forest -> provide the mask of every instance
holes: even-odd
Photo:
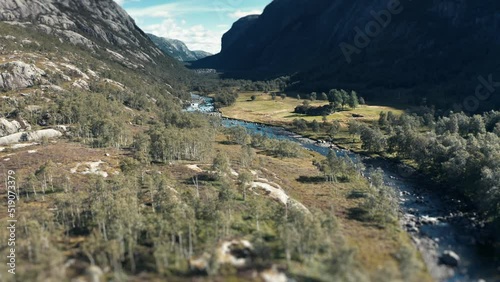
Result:
[[[384,277],[403,278],[430,281],[417,252],[399,227],[395,198],[376,176],[371,182],[361,176],[363,167],[332,154],[327,158],[312,154],[293,142],[273,140],[261,135],[251,135],[243,128],[223,128],[219,119],[182,111],[182,105],[188,101],[191,90],[203,94],[216,94],[215,99],[221,106],[231,104],[240,91],[267,91],[283,89],[288,81],[286,77],[264,82],[224,80],[195,74],[183,69],[165,72],[172,65],[162,60],[135,70],[113,60],[101,49],[91,52],[24,28],[0,23],[2,36],[14,34],[19,38],[29,38],[39,44],[20,45],[13,41],[2,42],[1,56],[23,60],[42,67],[46,61],[59,64],[72,62],[74,69],[65,73],[48,67],[43,80],[61,88],[52,88],[37,84],[28,89],[4,91],[0,107],[0,117],[29,124],[31,131],[50,128],[64,131],[64,137],[57,139],[44,138],[35,144],[2,147],[1,178],[7,170],[15,172],[17,200],[16,277],[3,277],[9,265],[0,264],[2,280],[11,281],[92,281],[163,280],[185,281],[192,278],[209,280],[232,279],[254,282],[254,276],[283,275],[297,280],[342,281],[384,281]],[[88,89],[74,87],[67,81],[80,79],[82,75],[76,69],[96,74],[88,82]],[[378,244],[391,245],[369,260],[365,259],[369,248]],[[347,209],[360,211],[355,219],[347,218]],[[230,253],[221,256],[222,246],[231,245]],[[355,187],[358,198],[346,199]],[[9,249],[7,241],[1,240],[1,250]],[[8,230],[2,227],[1,238],[9,236]],[[243,260],[244,264],[232,264],[234,258]],[[387,265],[383,272],[378,269],[379,265]],[[353,235],[345,229],[360,231]],[[278,193],[273,199],[268,192]]]

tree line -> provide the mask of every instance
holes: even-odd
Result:
[[[428,108],[420,108],[418,112],[408,113],[398,116],[391,113],[382,112],[378,122],[372,126],[353,122],[349,124],[349,129],[352,134],[358,134],[361,138],[365,150],[375,152],[385,152],[394,154],[400,158],[413,161],[419,170],[430,177],[448,192],[467,198],[477,207],[490,222],[500,223],[500,169],[500,112],[494,111],[487,112],[482,115],[469,116],[463,113],[452,113],[446,116],[435,117],[433,110]]]
[[[319,107],[313,107],[309,104],[308,100],[305,100],[302,105],[297,106],[294,111],[295,113],[304,114],[312,116],[322,116],[329,115],[337,111],[345,110],[348,107],[352,109],[356,108],[361,104],[365,104],[364,98],[358,98],[358,94],[354,91],[347,92],[346,90],[340,89],[332,89],[327,94],[323,92],[318,98],[317,92],[312,92],[308,97],[309,100],[314,101],[318,99],[321,100],[328,101],[330,104]],[[300,99],[300,96],[297,97]]]

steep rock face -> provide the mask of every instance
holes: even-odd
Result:
[[[187,47],[185,43],[179,40],[159,37],[152,34],[147,34],[150,39],[166,54],[180,61],[193,61],[201,59],[211,55],[210,53],[203,51],[192,51]]]
[[[222,51],[228,50],[234,42],[238,40],[247,30],[250,27],[256,22],[259,17],[259,15],[250,15],[240,19],[234,23],[229,31],[223,35],[222,40]]]
[[[121,7],[111,0],[5,0],[0,2],[0,20],[20,25],[32,24],[45,33],[58,35],[62,39],[67,40],[76,45],[83,45],[89,48],[98,48],[105,43],[127,52],[138,60],[150,62],[154,62],[154,58],[163,55],[135,24],[133,20]]]
[[[3,64],[0,64],[0,90],[15,90],[22,89],[34,86],[42,81],[42,77],[46,75],[44,71],[36,67],[36,66],[24,63],[24,62],[17,61]]]
[[[480,1],[466,0],[424,0],[420,1],[354,0],[274,0],[264,11],[262,15],[252,21],[243,30],[238,23],[225,35],[221,53],[194,63],[194,67],[212,68],[247,77],[268,78],[286,74],[295,74],[295,87],[315,91],[332,87],[345,87],[361,89],[385,88],[390,89],[438,89],[452,96],[457,92],[474,93],[478,76],[492,74],[500,79],[498,68],[500,37],[500,2],[491,0]],[[360,40],[358,29],[365,35],[373,22],[381,22],[385,27],[373,29],[370,36],[363,35],[367,44]],[[385,18],[389,5],[395,5],[397,13],[390,13],[390,21]],[[341,48],[342,42],[356,49],[346,50]]]

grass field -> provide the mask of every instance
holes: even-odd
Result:
[[[303,119],[310,122],[316,120],[320,123],[324,121],[322,116],[310,116],[294,113],[295,107],[302,104],[304,100],[299,100],[293,97],[287,97],[284,99],[278,96],[273,101],[271,95],[260,92],[241,92],[235,104],[229,107],[222,108],[221,111],[224,117],[237,119],[254,122],[282,126],[290,129],[293,119]],[[361,143],[347,133],[347,123],[351,120],[355,120],[363,122],[372,122],[378,120],[380,112],[385,111],[386,112],[391,111],[398,115],[404,112],[400,109],[386,106],[374,105],[360,105],[357,109],[341,111],[327,116],[327,121],[330,122],[336,120],[341,122],[342,129],[334,139],[334,143],[344,147],[356,150],[360,149]],[[322,139],[326,137],[324,133],[318,133],[310,131],[299,132],[303,136],[315,139]],[[328,101],[310,101],[311,106],[316,107],[328,104]],[[352,114],[362,116],[355,119]],[[254,95],[257,97],[253,102],[251,98]]]
[[[316,119],[319,122],[323,121],[321,116],[308,116],[294,113],[295,107],[302,104],[304,100],[299,100],[292,97],[287,97],[283,99],[278,96],[273,101],[271,95],[260,92],[244,92],[239,95],[236,103],[232,106],[221,109],[222,114],[227,117],[255,122],[274,124],[288,124],[297,118],[302,118],[308,121],[312,121]],[[363,105],[356,109],[343,111],[332,114],[327,117],[328,121],[337,120],[345,123],[352,119],[352,114],[362,115],[362,118],[357,118],[357,120],[369,122],[368,121],[377,120],[381,111],[392,111],[396,114],[402,113],[402,111],[391,107],[371,105]],[[318,101],[310,101],[310,105],[315,107],[328,104],[327,101]],[[257,97],[255,101],[250,100],[253,95]]]

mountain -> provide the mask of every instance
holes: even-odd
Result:
[[[212,55],[213,54],[203,51],[192,51],[186,46],[184,42],[174,39],[170,39],[156,36],[152,34],[147,34],[150,39],[166,54],[180,61],[195,61]]]
[[[266,79],[284,75],[293,75],[293,89],[313,91],[324,90],[335,87],[350,88],[363,91],[374,96],[408,95],[417,100],[426,97],[437,100],[443,104],[449,104],[474,94],[481,76],[487,80],[490,74],[500,80],[499,62],[500,55],[499,12],[500,2],[491,0],[479,1],[468,0],[376,1],[357,0],[353,1],[339,0],[275,0],[265,8],[262,15],[244,18],[237,21],[222,39],[222,49],[219,54],[197,61],[192,67],[215,68],[225,72],[228,76]],[[500,95],[494,95],[494,105],[498,105]],[[488,100],[480,105],[490,107],[492,102]]]
[[[139,111],[147,108],[152,111],[158,110],[157,104],[180,108],[180,100],[190,98],[187,88],[193,74],[176,60],[164,54],[135,23],[133,19],[118,5],[113,0],[34,0],[6,0],[0,2],[0,91],[2,95],[0,106],[0,117],[5,118],[4,124],[18,123],[22,126],[9,126],[12,130],[0,130],[0,137],[30,128],[43,130],[48,126],[77,123],[75,118],[64,119],[60,113],[60,105],[73,102],[68,101],[74,95],[87,101],[98,100],[95,95],[109,99],[109,104],[120,105]],[[121,117],[120,123],[128,119],[115,112],[115,118]],[[98,108],[94,106],[93,109],[97,114]]]
[[[35,30],[44,34],[55,36],[61,42],[65,42],[85,48],[94,53],[103,51],[111,59],[133,69],[144,69],[146,65],[156,65],[160,62],[170,64],[172,68],[182,68],[180,64],[165,55],[156,47],[142,30],[137,27],[133,19],[117,4],[111,0],[87,0],[83,1],[69,0],[37,0],[33,1],[23,0],[5,0],[0,3],[0,20],[9,24]]]

